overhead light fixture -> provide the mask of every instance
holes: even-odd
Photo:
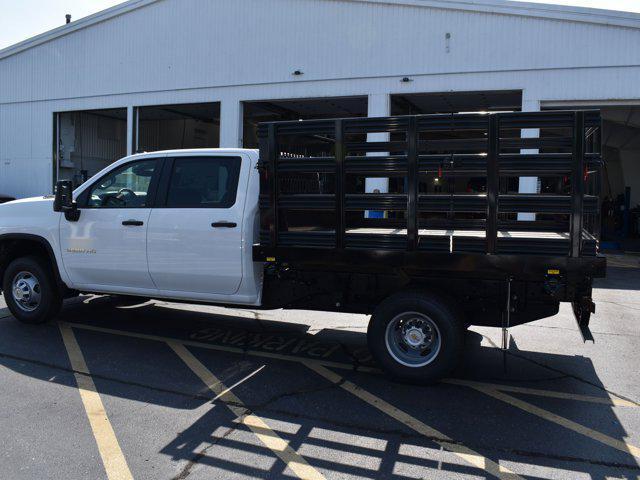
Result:
[[[403,77],[401,80],[401,82],[406,83],[413,81],[411,78],[407,77]]]
[[[293,73],[294,76],[299,76],[303,75],[303,72],[299,70],[295,70]]]

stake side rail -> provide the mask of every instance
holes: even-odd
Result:
[[[601,123],[599,111],[549,111],[484,114],[451,114],[274,122],[259,125],[261,185],[260,205],[261,219],[260,243],[253,248],[255,261],[271,258],[285,261],[294,251],[323,252],[322,258],[380,258],[392,252],[396,261],[399,256],[419,262],[433,261],[431,255],[448,253],[452,263],[479,256],[533,256],[542,259],[575,258],[573,265],[588,263],[594,271],[601,271],[602,260],[596,260],[600,220],[599,192],[603,165],[598,137]],[[538,193],[518,193],[518,177],[533,176],[540,178]],[[386,179],[388,191],[365,191],[369,179]],[[523,129],[538,129],[538,138],[523,138]],[[387,141],[368,141],[368,134],[387,134]],[[535,214],[526,222],[518,214]]]

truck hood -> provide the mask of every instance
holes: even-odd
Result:
[[[0,205],[0,234],[13,233],[40,233],[44,230],[48,230],[59,223],[60,214],[53,211],[53,196],[47,197],[36,197],[21,199],[5,203]]]
[[[0,207],[4,206],[15,205],[27,204],[32,203],[47,203],[52,204],[54,199],[52,195],[48,196],[42,196],[32,197],[14,200],[5,203],[0,205]]]
[[[24,198],[0,204],[0,218],[7,215],[12,215],[15,213],[20,212],[24,214],[29,214],[29,212],[44,212],[45,210],[52,214],[53,214],[53,206],[54,196],[40,196],[38,197]]]

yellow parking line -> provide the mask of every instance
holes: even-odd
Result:
[[[128,480],[133,478],[109,420],[99,394],[93,381],[76,338],[70,326],[63,324],[59,324],[63,340],[75,377],[82,402],[84,407],[105,469],[109,480]]]
[[[221,399],[230,410],[237,416],[239,421],[250,429],[262,442],[265,446],[271,450],[301,479],[318,480],[326,478],[294,450],[274,431],[259,417],[249,411],[235,394],[228,388],[187,349],[184,344],[174,341],[166,342],[194,373],[206,384],[208,388],[216,394],[216,398]]]
[[[442,383],[446,383],[474,388],[479,387],[506,392],[521,393],[536,396],[564,399],[576,401],[601,404],[613,406],[639,408],[640,404],[632,401],[614,397],[610,398],[606,397],[576,394],[571,393],[547,390],[497,384],[457,379],[445,379]]]
[[[379,410],[395,419],[422,435],[426,436],[445,449],[452,452],[474,466],[500,479],[521,479],[521,477],[506,468],[468,448],[455,442],[449,437],[412,416],[340,376],[317,363],[307,362],[308,367],[320,375]]]
[[[323,360],[315,360],[308,357],[304,357],[253,350],[244,350],[240,348],[213,344],[189,340],[178,340],[183,345],[213,350],[235,353],[299,363],[303,363],[311,361],[327,367],[350,370],[356,370],[360,372],[375,373],[380,373],[380,370],[374,367],[358,366],[354,369],[354,365],[345,363]],[[177,341],[173,338],[160,336],[119,330],[76,323],[59,322],[62,324],[70,325],[74,328],[129,337],[162,342],[166,342]]]
[[[442,382],[452,384],[472,387],[477,386],[518,393],[522,393],[553,398],[557,398],[624,407],[640,408],[640,404],[632,401],[614,397],[610,398],[596,396],[573,394],[562,392],[505,385],[457,379],[446,379]],[[246,351],[241,348],[207,343],[190,340],[179,340],[184,345],[207,349],[286,361],[300,363],[307,363],[312,362],[318,365],[345,370],[354,370],[354,365],[350,364],[325,360],[317,360],[306,357],[253,350]],[[60,322],[74,328],[97,332],[161,342],[174,341],[177,339],[167,337],[126,331],[82,324]],[[359,366],[355,369],[360,372],[379,374],[383,373],[376,367]]]
[[[568,394],[564,392],[551,391],[479,382],[473,382],[454,379],[446,379],[447,383],[470,387],[530,412],[548,420],[585,435],[607,445],[640,458],[640,450],[634,446],[613,438],[515,398],[500,392],[505,391],[548,397],[628,407],[639,407],[637,403],[617,398],[609,398],[593,396]],[[181,344],[214,350],[245,354],[301,363],[318,372],[323,371],[338,378],[340,377],[324,367],[353,370],[353,365],[343,363],[310,359],[309,358],[256,351],[244,351],[238,348],[185,340]],[[176,341],[171,338],[80,324],[68,323],[72,327],[93,331],[156,341],[169,342]],[[358,368],[359,371],[367,371],[373,373],[379,373],[378,369],[369,366],[367,369]],[[396,408],[387,404],[391,409]],[[506,469],[501,468],[501,473]],[[438,432],[441,438],[445,438]]]
[[[493,389],[476,386],[475,389],[492,397],[507,403],[546,420],[585,436],[591,439],[609,446],[640,459],[640,448],[621,440],[616,439],[577,423],[564,417],[558,415],[524,401]]]

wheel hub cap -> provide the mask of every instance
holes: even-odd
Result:
[[[404,337],[405,342],[410,346],[415,348],[418,347],[425,342],[426,336],[424,332],[420,329],[416,327],[412,327],[406,331]]]
[[[40,285],[38,279],[29,272],[21,272],[14,278],[12,291],[15,302],[21,309],[29,312],[35,310],[39,305],[41,297]]]
[[[438,356],[441,346],[441,335],[436,323],[424,313],[418,312],[406,312],[398,315],[389,322],[386,329],[385,342],[389,353],[400,364],[411,367],[421,367],[430,363]]]

